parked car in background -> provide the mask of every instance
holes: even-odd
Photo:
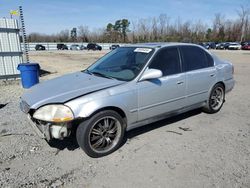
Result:
[[[241,44],[236,42],[233,42],[229,44],[228,49],[231,50],[240,50],[241,48]]]
[[[82,45],[80,45],[80,50],[86,50],[88,48],[86,46]]]
[[[209,44],[205,43],[206,42],[202,42],[200,43],[198,44],[206,49],[209,49]]]
[[[113,50],[121,46],[116,44],[115,46],[114,44],[110,46],[110,50]]]
[[[57,44],[57,49],[60,50],[68,50],[68,46],[64,44],[60,43],[62,44]]]
[[[217,57],[198,45],[181,43],[156,43],[152,44],[142,44],[130,45],[117,48],[98,60],[86,70],[70,74],[37,84],[24,94],[21,98],[20,108],[28,117],[31,123],[41,137],[49,141],[53,139],[62,139],[69,136],[76,128],[76,138],[79,145],[90,157],[101,157],[109,154],[116,150],[122,143],[125,131],[175,115],[197,108],[202,108],[205,112],[212,113],[218,112],[222,107],[225,100],[225,93],[233,89],[234,85],[234,80],[233,75],[234,69],[232,64]]]
[[[242,47],[250,43],[246,41],[244,41],[240,42],[240,43]]]
[[[243,50],[250,50],[250,42],[245,42],[243,46],[240,48]]]
[[[103,48],[99,45],[95,43],[89,43],[87,46],[87,50],[97,50],[101,51],[102,49]]]
[[[228,49],[231,43],[232,42],[225,42],[224,45],[224,49]]]
[[[216,44],[216,49],[226,49],[224,47],[225,43],[220,43]]]
[[[207,42],[207,44],[209,47],[209,49],[215,49],[216,47],[216,43],[214,42]]]
[[[199,44],[199,45],[204,47],[206,49],[215,49],[216,47],[216,46],[215,42],[202,42],[200,43]]]
[[[42,50],[46,50],[45,46],[41,45],[42,44],[38,44],[35,46],[35,50],[38,51]]]
[[[77,44],[73,44],[70,46],[70,50],[80,50],[80,46]]]

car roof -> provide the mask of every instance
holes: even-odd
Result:
[[[170,42],[158,42],[156,43],[142,43],[130,44],[123,46],[126,47],[139,47],[154,48],[159,48],[173,46],[196,46],[200,47],[201,46],[191,43],[186,43]]]

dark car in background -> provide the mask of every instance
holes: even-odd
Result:
[[[239,44],[241,44],[241,46],[246,46],[244,45],[250,44],[250,42],[243,41]]]
[[[209,45],[207,43],[203,42],[202,42],[200,43],[198,44],[206,49],[209,49]]]
[[[117,44],[114,45],[114,44],[110,46],[110,50],[113,50],[121,46]]]
[[[41,51],[46,50],[45,46],[41,45],[42,44],[37,44],[35,47],[36,52],[37,51]]]
[[[228,49],[231,43],[232,42],[228,42],[224,43],[224,49]]]
[[[87,46],[87,50],[95,50],[93,51],[97,50],[101,51],[102,49],[103,48],[99,45],[95,43],[89,43]]]
[[[216,47],[216,46],[215,42],[202,42],[198,44],[206,49],[215,49]]]
[[[224,47],[225,43],[220,43],[216,44],[216,49],[224,49]]]
[[[61,44],[57,44],[57,49],[60,50],[68,50],[68,46],[62,43]]]
[[[214,42],[207,42],[207,44],[209,47],[209,49],[215,49],[216,47],[216,43]]]

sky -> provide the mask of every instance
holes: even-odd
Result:
[[[0,17],[10,17],[9,12],[11,10],[16,10],[21,5],[23,8],[26,30],[27,33],[37,32],[47,34],[57,33],[64,29],[70,29],[83,25],[88,26],[90,30],[95,30],[99,28],[105,28],[108,23],[114,23],[116,20],[126,18],[131,22],[146,18],[158,17],[161,14],[165,14],[170,17],[170,21],[173,23],[179,18],[183,21],[190,21],[194,22],[200,20],[204,23],[211,25],[215,14],[220,13],[229,19],[237,19],[237,10],[239,10],[241,6],[250,7],[250,0],[125,0],[121,1],[117,0],[42,0],[0,0]]]

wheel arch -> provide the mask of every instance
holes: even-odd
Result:
[[[89,114],[88,118],[102,111],[108,110],[112,110],[116,112],[122,117],[126,124],[127,122],[127,118],[126,114],[121,108],[114,106],[105,106],[107,107],[103,107],[97,110],[96,110],[90,114]]]
[[[226,86],[225,88],[225,83],[222,81],[217,81],[219,82],[215,83],[213,87],[217,84],[222,84],[225,91]]]
[[[209,95],[216,84],[222,84],[225,90],[225,83],[222,81],[216,81],[211,87],[209,90]]]
[[[207,100],[208,100],[212,91],[212,90],[216,84],[222,84],[225,92],[226,86],[225,88],[225,83],[222,81],[218,81],[214,83],[211,87],[208,92]]]

